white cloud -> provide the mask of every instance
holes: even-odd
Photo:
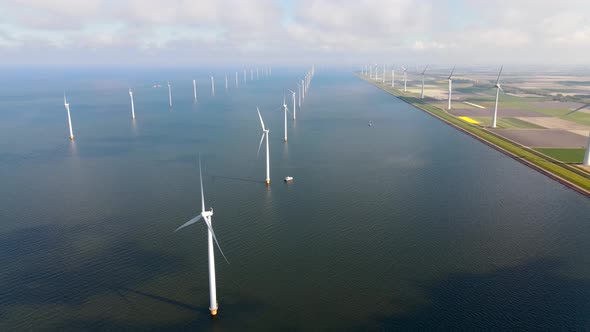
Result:
[[[299,0],[283,8],[279,0],[225,0],[209,1],[187,0],[3,0],[0,4],[0,49],[10,49],[12,54],[28,52],[37,45],[38,62],[47,61],[43,54],[61,50],[72,50],[71,61],[82,62],[88,58],[78,57],[86,50],[112,55],[122,61],[131,61],[143,52],[156,62],[159,51],[181,58],[174,50],[182,50],[183,45],[198,53],[201,60],[209,58],[213,61],[240,57],[242,61],[265,61],[264,57],[274,57],[278,61],[291,61],[336,59],[340,61],[378,61],[393,57],[413,61],[430,56],[440,61],[497,61],[508,62],[515,56],[537,62],[552,61],[557,57],[565,61],[583,63],[587,61],[584,55],[590,52],[590,2],[585,0],[495,0],[456,0],[451,3],[429,0]],[[0,52],[0,60],[13,60],[19,57],[3,58]],[[293,12],[281,12],[286,8]]]

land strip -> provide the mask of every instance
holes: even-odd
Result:
[[[360,78],[393,95],[411,105],[435,117],[507,155],[559,182],[589,197],[590,197],[590,174],[587,170],[561,162],[533,149],[529,148],[477,125],[468,123],[425,101],[409,93],[405,93],[386,85],[371,81],[362,76],[356,75]]]

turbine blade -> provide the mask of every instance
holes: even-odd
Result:
[[[576,112],[585,108],[589,106],[590,106],[590,104],[585,104],[581,106],[573,110],[572,110],[566,114],[566,116]]]
[[[258,114],[261,124],[263,130],[265,130],[265,126],[262,118],[260,112],[259,108],[257,106],[257,110]]]
[[[201,162],[200,153],[199,156],[199,170],[200,182],[200,186],[202,202],[202,211],[205,211],[205,202],[204,197],[203,182],[202,177]]]
[[[259,153],[263,142],[265,136],[265,132],[262,133],[264,134],[262,134],[258,149],[257,155],[257,159],[259,157]]]
[[[200,213],[199,215],[190,220],[176,229],[174,232],[178,232],[177,231],[190,225],[193,224],[198,221],[202,218],[202,215]]]
[[[451,79],[454,72],[456,66],[454,66],[449,76],[449,79]]]
[[[211,233],[216,245],[226,262],[229,264],[229,262],[223,252],[221,248],[214,232],[213,229],[208,221],[205,218],[205,223]]]
[[[503,65],[502,65],[497,78],[496,83],[497,85],[498,83],[503,69]]]
[[[426,65],[423,71],[422,70],[422,75],[424,75],[426,71],[427,70],[429,65]]]

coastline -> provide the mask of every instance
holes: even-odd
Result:
[[[590,173],[578,167],[562,163],[554,159],[492,132],[481,126],[466,123],[456,117],[437,107],[409,94],[390,87],[379,82],[374,82],[356,73],[357,77],[367,82],[424,112],[436,118],[489,146],[522,163],[536,170],[554,180],[590,198]]]

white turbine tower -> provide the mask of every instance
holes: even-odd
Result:
[[[269,129],[266,128],[262,119],[259,108],[257,106],[257,110],[258,114],[261,124],[263,132],[259,145],[258,152],[259,153],[263,141],[266,137],[266,179],[265,181],[268,186],[270,183],[270,174],[269,153]]]
[[[303,80],[301,80],[302,90],[302,98],[304,101],[305,97],[305,81]]]
[[[452,83],[453,75],[455,68],[455,66],[454,66],[448,78],[448,110],[451,110],[452,94]]]
[[[590,135],[588,138],[587,145],[584,158],[583,161],[583,165],[588,166],[590,166]]]
[[[292,93],[293,109],[293,120],[296,120],[296,92],[295,92],[291,90],[287,90]]]
[[[227,91],[228,87],[228,78],[226,73],[225,75],[225,88]]]
[[[132,119],[135,120],[136,116],[135,118],[134,106],[134,102],[133,93],[131,89],[129,89],[130,101],[131,105]]]
[[[298,88],[298,105],[300,109],[301,107],[301,86],[298,82],[297,84]]]
[[[213,76],[210,76],[211,82],[211,86],[212,96],[216,95],[215,94],[214,76],[213,78]]]
[[[245,68],[243,71],[243,78],[245,84],[247,80],[246,72]]]
[[[172,108],[172,101],[171,86],[169,82],[169,80],[167,83],[169,95],[169,107]]]
[[[373,69],[372,65],[369,65],[369,70],[370,74],[369,78],[372,79],[373,79]]]
[[[197,100],[197,89],[196,80],[193,80],[193,95],[194,101],[196,104]]]
[[[383,67],[383,71],[382,84],[385,84],[386,66],[384,63]]]
[[[501,73],[503,69],[503,65],[502,65],[497,78],[495,85],[496,91],[496,95],[494,111],[492,121],[492,128],[496,128],[497,122],[497,117],[498,103],[500,90],[502,90],[501,86],[499,82]]]
[[[403,66],[402,66],[404,78],[404,92],[407,92],[407,68]]]
[[[250,74],[251,78],[251,81],[253,81],[253,69],[250,69],[250,72],[251,76]]]
[[[236,70],[235,77],[235,83],[237,89],[239,86],[238,73]]]
[[[258,81],[259,77],[259,69],[257,66],[256,71],[256,78]]]
[[[421,93],[421,99],[424,99],[424,87],[425,73],[428,68],[428,64],[424,69],[421,74],[422,78]]]
[[[65,92],[64,93],[64,106],[67,112],[69,129],[70,136],[70,140],[74,140],[73,130],[72,126],[70,110],[69,104],[66,97]]]
[[[208,228],[208,255],[209,275],[210,305],[209,309],[212,316],[216,316],[218,311],[218,305],[216,295],[216,285],[215,268],[214,255],[213,240],[227,263],[229,264],[218,242],[212,227],[212,219],[213,211],[212,207],[208,212],[205,208],[205,203],[203,189],[203,185],[201,165],[200,156],[199,159],[199,171],[201,195],[201,213],[175,230],[175,232],[196,222],[202,219]]]
[[[284,96],[283,106],[284,110],[284,142],[286,143],[288,139],[287,124],[287,115],[288,109],[287,107],[285,95]]]

